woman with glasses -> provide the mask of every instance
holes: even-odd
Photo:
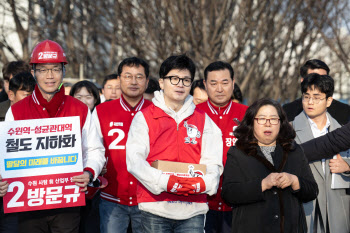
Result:
[[[101,102],[98,89],[92,82],[84,80],[84,81],[77,82],[77,83],[73,85],[70,91],[69,95],[74,97],[78,99],[84,103],[88,106],[91,112],[92,112],[97,105],[101,103]]]
[[[279,103],[269,99],[261,99],[252,104],[247,110],[244,118],[234,133],[237,139],[236,146],[231,148],[228,153],[223,178],[222,196],[225,201],[233,206],[232,232],[243,233],[259,232],[264,233],[284,232],[285,233],[306,232],[305,216],[301,202],[307,202],[316,198],[318,193],[318,188],[302,150],[294,141],[295,132],[289,123]]]

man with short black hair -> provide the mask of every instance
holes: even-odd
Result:
[[[106,166],[107,172],[104,176],[109,182],[108,186],[101,191],[100,212],[100,225],[101,233],[126,233],[130,221],[133,233],[142,232],[141,221],[141,215],[138,206],[136,195],[136,190],[137,180],[127,171],[126,164],[125,145],[128,137],[128,133],[131,122],[137,112],[143,109],[151,104],[151,102],[142,98],[148,84],[149,68],[148,64],[142,59],[135,57],[123,59],[118,68],[121,92],[122,93],[119,99],[106,102],[98,105],[93,113],[93,120],[103,140],[106,151],[105,156],[108,162]]]
[[[103,98],[101,95],[101,102],[109,101],[112,100],[119,99],[121,94],[120,83],[119,75],[117,74],[112,74],[105,76],[105,77],[102,84],[102,90]]]
[[[312,60],[308,60],[300,69],[301,83],[308,74],[312,73],[316,73],[320,75],[329,75],[330,70],[328,66],[321,60],[314,59]],[[339,124],[344,125],[349,122],[350,118],[350,106],[346,104],[340,102],[334,99],[332,103],[328,110],[329,114],[337,120]],[[292,102],[286,104],[282,106],[287,115],[289,121],[293,121],[296,116],[300,114],[303,110],[302,103],[302,99],[300,98]]]
[[[206,194],[212,195],[217,192],[220,175],[223,171],[222,160],[222,144],[221,131],[209,117],[202,111],[196,108],[189,93],[195,73],[195,66],[192,60],[185,55],[168,57],[162,64],[159,71],[159,81],[162,91],[156,91],[153,100],[153,104],[137,113],[130,127],[126,149],[126,161],[128,170],[138,181],[138,189],[137,198],[141,216],[143,230],[147,233],[156,232],[160,233],[171,232],[204,232],[205,215],[208,209]],[[199,177],[191,177],[185,178],[167,174],[149,165],[156,160],[162,160],[206,165],[206,175]]]
[[[13,61],[6,64],[5,65],[2,70],[4,81],[4,87],[3,89],[0,93],[0,102],[4,102],[2,101],[8,100],[8,95],[7,95],[9,87],[9,81],[17,74],[21,72],[30,72],[30,68],[29,64],[21,60],[17,60],[19,61]]]
[[[235,129],[243,118],[247,108],[247,106],[233,102],[231,99],[234,89],[235,80],[234,79],[234,72],[232,67],[228,62],[217,61],[210,64],[205,68],[204,75],[204,84],[209,98],[209,100],[196,106],[205,112],[216,124],[222,130],[223,150],[223,165],[225,165],[227,158],[227,153],[230,147],[235,145],[236,139],[233,133]],[[205,232],[220,232],[227,233],[231,232],[232,218],[232,207],[225,203],[221,197],[222,175],[220,178],[220,184],[216,195],[208,196],[209,210],[206,216]]]
[[[6,113],[10,106],[19,101],[32,94],[33,91],[35,86],[35,81],[31,73],[29,72],[23,72],[16,75],[10,80],[8,94],[9,100],[4,101],[0,103],[0,121],[4,121]]]
[[[350,160],[348,157],[349,151],[345,151],[337,155],[336,159],[325,159],[314,161],[309,163],[312,172],[319,189],[319,193],[316,200],[310,202],[304,203],[304,207],[308,229],[308,233],[317,232],[327,232],[348,233],[350,229],[349,214],[350,196],[346,195],[346,189],[331,189],[332,177],[332,173],[342,173],[350,171],[349,164]],[[300,144],[321,136],[340,127],[340,125],[331,115],[327,113],[327,108],[332,104],[334,88],[334,81],[330,76],[313,73],[306,76],[301,84],[303,111],[294,120],[292,124],[296,132],[296,142]]]

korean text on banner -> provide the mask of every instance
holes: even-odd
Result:
[[[85,205],[85,196],[71,180],[72,176],[82,174],[83,168],[81,145],[81,139],[80,122],[79,117],[64,117],[60,118],[53,118],[5,122],[0,122],[0,155],[0,173],[4,180],[7,180],[9,184],[8,192],[4,197],[4,212],[7,213],[80,206]]]

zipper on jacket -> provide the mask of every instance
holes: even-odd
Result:
[[[177,161],[179,162],[180,161],[179,158],[179,152],[180,154],[179,145],[179,129],[178,131],[179,127],[179,123],[177,123]]]
[[[179,124],[182,122],[178,123],[178,118],[176,113],[175,117],[175,121],[177,125],[177,132],[179,129]]]

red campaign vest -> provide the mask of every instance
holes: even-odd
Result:
[[[142,98],[137,105],[133,108],[128,104],[122,96],[119,99],[102,103],[95,108],[98,116],[102,132],[104,145],[106,149],[105,155],[108,160],[107,165],[107,172],[104,176],[109,182],[108,186],[101,192],[101,198],[113,202],[130,206],[134,206],[138,204],[137,202],[136,193],[137,181],[132,174],[127,171],[126,160],[126,151],[125,147],[127,140],[129,129],[132,121],[136,113],[140,110],[152,104],[151,102]]]
[[[209,100],[205,102],[197,105],[197,107],[207,113],[208,115],[222,131],[223,146],[223,165],[225,165],[227,158],[227,153],[230,147],[235,145],[236,139],[233,134],[235,127],[237,127],[237,123],[234,119],[236,118],[238,121],[242,121],[248,106],[247,106],[230,101],[226,106],[220,108],[216,107]],[[211,210],[222,211],[231,211],[232,207],[228,206],[221,197],[222,183],[223,176],[221,176],[218,190],[216,194],[212,196],[208,196],[209,207]]]
[[[31,95],[11,106],[11,109],[15,120],[26,120],[33,119],[50,118],[50,116],[46,109],[42,106],[40,104],[36,96],[35,90]],[[53,117],[61,117],[80,116],[80,126],[81,131],[85,123],[87,117],[88,111],[88,107],[84,103],[77,99],[73,97],[65,95],[61,104],[55,116]]]
[[[185,119],[177,125],[174,119],[172,118],[161,109],[153,105],[142,111],[149,129],[150,151],[146,160],[150,164],[156,160],[160,160],[200,164],[203,132],[205,121],[205,113],[202,111],[196,108],[193,114]],[[191,195],[187,197],[164,192],[158,195],[154,195],[149,191],[139,182],[137,196],[139,203],[144,202],[172,201],[193,202],[198,202],[205,203],[207,194]],[[199,138],[192,134],[188,135],[187,128],[196,128],[201,133]]]

